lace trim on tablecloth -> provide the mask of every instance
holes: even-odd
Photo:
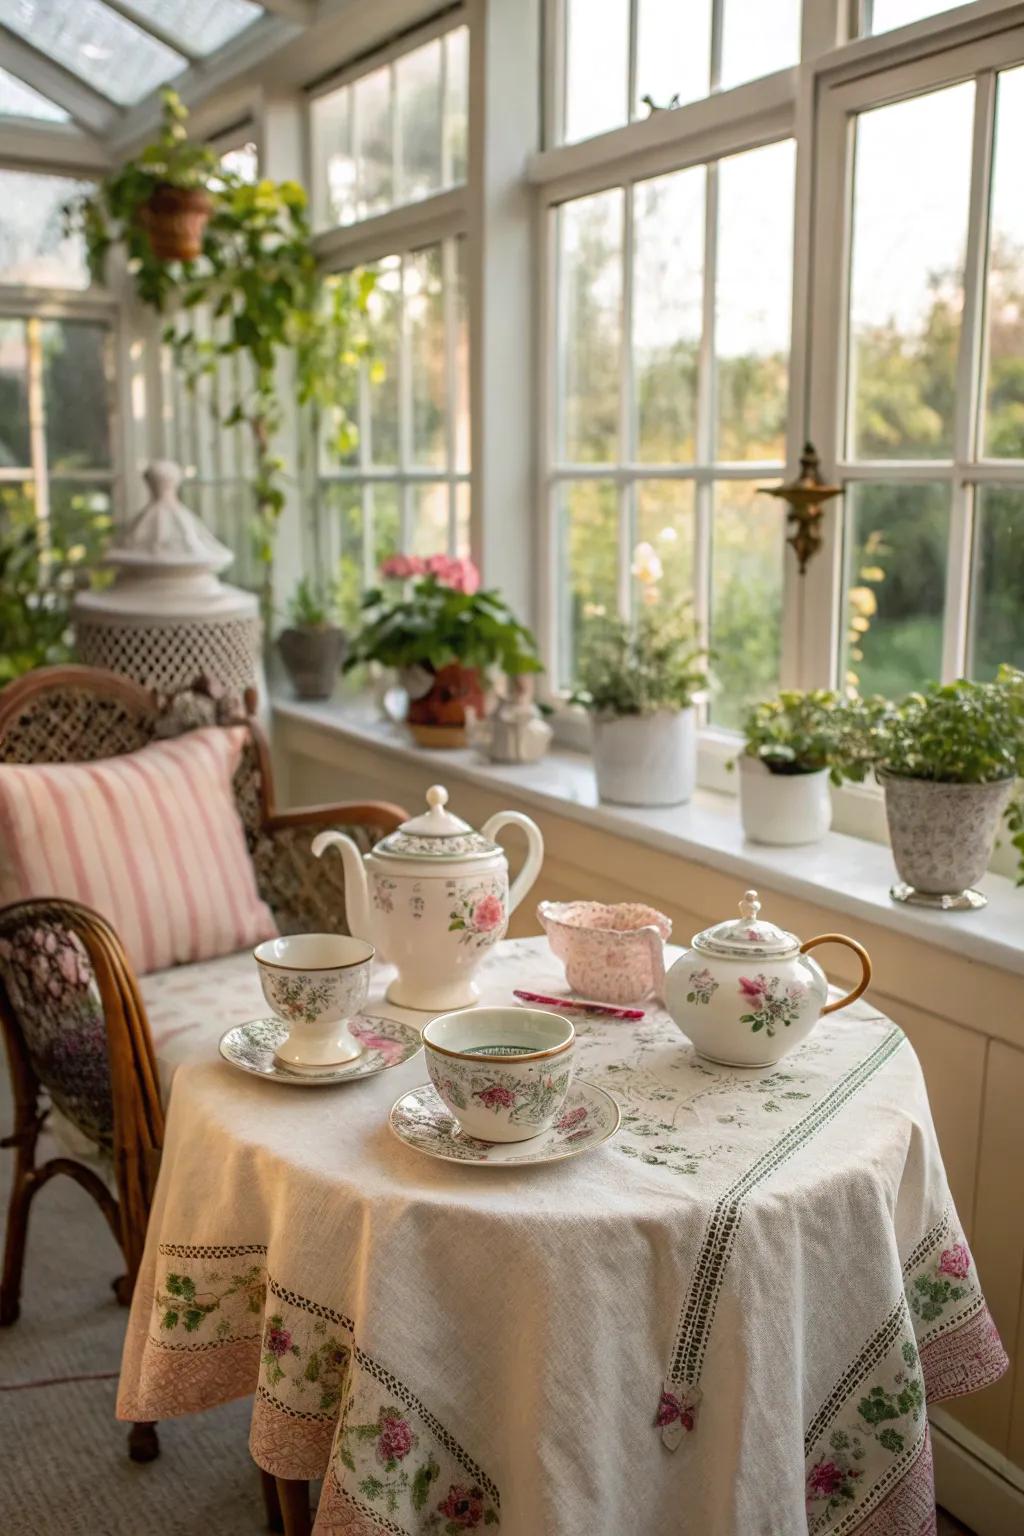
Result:
[[[667,1448],[676,1450],[685,1432],[693,1431],[702,1394],[700,1383],[701,1371],[722,1285],[743,1215],[743,1203],[754,1189],[811,1140],[879,1070],[906,1040],[901,1030],[893,1027],[874,1050],[846,1074],[834,1087],[737,1179],[718,1199],[708,1223],[677,1329],[668,1375],[664,1381],[655,1420]]]
[[[162,1419],[255,1392],[249,1447],[260,1466],[278,1477],[327,1479],[315,1531],[384,1531],[402,1536],[449,1536],[487,1526],[499,1529],[499,1488],[425,1404],[379,1361],[356,1344],[353,1320],[280,1284],[267,1271],[265,1246],[160,1245],[150,1324],[136,1387],[121,1396],[119,1417]]]
[[[978,1287],[971,1257],[953,1211],[948,1211],[913,1250],[903,1270],[904,1291],[879,1329],[871,1336],[813,1417],[805,1435],[808,1536],[935,1536],[935,1509],[927,1403],[977,1390],[1000,1377],[1009,1363]]]

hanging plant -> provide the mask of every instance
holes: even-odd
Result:
[[[286,463],[275,444],[283,421],[281,391],[284,386],[300,406],[313,405],[332,423],[331,446],[342,457],[354,447],[356,431],[345,410],[347,374],[370,349],[365,314],[375,279],[371,272],[323,278],[313,250],[305,190],[295,181],[248,183],[224,167],[211,149],[187,139],[187,110],[172,90],[163,92],[163,123],[157,140],[66,209],[68,226],[84,233],[92,278],[102,283],[111,249],[121,247],[140,300],[170,317],[162,334],[190,388],[217,370],[222,358],[240,357],[243,366],[232,371],[234,396],[220,416],[221,425],[246,427],[254,446],[255,547],[264,568],[263,602],[267,633],[272,609],[272,566],[276,527],[285,502]],[[188,317],[199,309],[212,317],[211,335],[202,336]],[[188,236],[190,252],[201,224],[201,244],[194,257],[178,255]],[[281,380],[281,364],[292,361],[295,382]]]

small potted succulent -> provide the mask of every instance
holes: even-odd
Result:
[[[828,832],[833,814],[829,782],[839,784],[844,777],[863,778],[869,764],[858,757],[858,741],[863,740],[861,710],[846,702],[836,692],[783,690],[774,698],[758,703],[748,713],[744,727],[745,747],[738,759],[740,812],[744,833],[750,840],[766,844],[791,846],[819,841]]]
[[[495,667],[512,677],[541,671],[533,635],[518,622],[496,590],[480,589],[480,576],[472,561],[440,554],[428,557],[396,555],[383,563],[380,574],[389,587],[367,591],[360,605],[364,621],[351,646],[344,670],[374,662],[396,670],[409,699],[406,721],[413,736],[422,746],[458,748],[467,744],[467,709],[480,718],[485,712],[486,672]]]
[[[300,699],[324,699],[331,697],[344,656],[347,635],[337,623],[338,595],[336,588],[323,584],[318,585],[305,577],[300,580],[288,605],[289,625],[280,631],[277,641],[278,649],[296,695]]]
[[[696,785],[697,743],[696,699],[707,686],[706,653],[700,646],[691,612],[683,605],[668,611],[644,607],[632,624],[611,618],[595,622],[587,634],[582,651],[578,685],[572,698],[591,714],[595,768],[599,798],[612,803],[652,807],[682,804],[690,798]]]
[[[951,910],[984,906],[986,898],[973,887],[986,871],[1001,817],[1007,817],[1015,846],[1024,854],[1024,809],[1013,797],[1018,776],[1024,773],[1024,673],[1004,665],[993,682],[960,680],[947,684],[932,684],[900,701],[879,724],[873,749],[877,777],[883,786],[890,837],[899,880],[890,893],[897,900]]]

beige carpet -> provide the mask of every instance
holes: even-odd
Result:
[[[112,1417],[126,1312],[115,1303],[109,1284],[122,1267],[103,1218],[88,1196],[68,1179],[58,1178],[38,1193],[31,1220],[21,1317],[13,1327],[0,1330],[0,1533],[4,1536],[254,1536],[265,1529],[259,1477],[246,1451],[250,1405],[247,1401],[168,1423],[160,1429],[162,1454],[155,1463],[138,1467],[127,1458],[126,1429]],[[5,1064],[0,1046],[0,1135],[10,1130],[11,1116]],[[5,1210],[13,1154],[0,1150],[0,1192]]]
[[[21,1317],[14,1327],[0,1331],[0,1536],[254,1536],[265,1529],[258,1475],[247,1454],[248,1400],[161,1425],[161,1456],[155,1463],[138,1467],[127,1458],[126,1429],[112,1418],[126,1313],[114,1301],[109,1281],[121,1271],[117,1251],[100,1213],[86,1194],[67,1179],[55,1179],[39,1193],[32,1216]],[[6,1068],[0,1049],[0,1136],[12,1124]],[[6,1208],[12,1153],[0,1151],[0,1193]],[[949,1517],[940,1527],[941,1536],[970,1536]]]

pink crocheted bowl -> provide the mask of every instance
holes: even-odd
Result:
[[[569,987],[584,998],[617,1004],[639,1001],[651,995],[661,996],[665,976],[663,948],[672,931],[671,921],[658,910],[639,903],[604,904],[590,901],[555,903],[545,901],[539,904],[536,912],[556,956],[563,962]]]

